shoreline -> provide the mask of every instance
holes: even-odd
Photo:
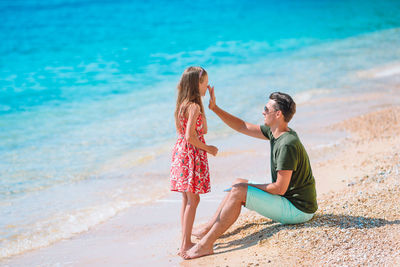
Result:
[[[127,265],[131,263],[156,264],[161,267],[182,264],[190,266],[217,264],[233,264],[232,258],[240,258],[241,253],[252,255],[253,250],[260,256],[250,257],[255,265],[262,258],[262,252],[257,252],[260,245],[232,233],[243,227],[249,236],[256,237],[262,226],[271,224],[261,218],[255,218],[260,222],[257,228],[247,226],[256,215],[247,212],[243,213],[238,222],[229,229],[222,241],[227,240],[233,245],[244,246],[240,242],[250,242],[251,246],[240,249],[230,248],[235,252],[223,252],[219,254],[189,261],[182,261],[176,254],[179,242],[179,219],[180,197],[175,194],[170,194],[155,203],[129,208],[119,213],[114,217],[90,229],[89,231],[40,249],[32,251],[3,260],[2,264],[13,266],[22,266],[29,263],[43,266],[43,260],[49,265],[59,264],[63,266],[74,265],[105,265],[114,264]],[[352,172],[355,168],[351,166],[343,167],[343,162],[337,160],[349,152],[340,149],[344,142],[354,142],[354,147],[364,139],[355,141],[345,134],[345,125],[335,125],[345,119],[351,120],[355,117],[381,108],[388,105],[400,105],[393,96],[386,96],[385,92],[373,91],[353,95],[348,98],[326,95],[320,96],[299,105],[299,116],[292,127],[296,130],[307,149],[313,165],[313,171],[316,178],[319,206],[327,201],[335,194],[342,196],[349,187],[356,188],[358,184],[349,178],[368,175],[371,170],[361,169],[357,172]],[[223,191],[236,177],[264,179],[266,172],[269,176],[268,147],[265,142],[251,139],[234,134],[221,140],[211,138],[210,145],[216,142],[225,147],[234,145],[227,151],[221,151],[220,157],[210,157],[210,166],[212,174],[213,192],[208,196],[203,197],[199,206],[195,224],[203,222],[212,215],[223,196]],[[320,112],[317,120],[307,124],[307,117]],[[269,257],[277,248],[269,249],[261,244],[261,248],[266,250]],[[387,91],[397,93],[396,83]],[[329,165],[336,166],[335,170],[326,171]],[[361,152],[369,155],[376,152],[369,150]],[[275,235],[268,235],[268,240],[275,240]],[[161,220],[155,219],[154,214],[161,216]],[[351,109],[346,109],[349,103],[353,104]],[[274,252],[269,260],[273,263]],[[393,134],[386,138],[392,141]],[[254,167],[250,172],[246,166]],[[319,131],[312,131],[316,126]],[[289,235],[292,228],[286,231]],[[292,262],[289,256],[287,263]],[[324,120],[325,115],[330,119]],[[223,258],[230,258],[226,262]],[[275,256],[280,257],[278,252]],[[344,109],[346,113],[340,112]],[[81,248],[87,246],[86,250]]]

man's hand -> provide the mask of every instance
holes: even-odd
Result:
[[[214,87],[211,87],[209,84],[207,87],[209,91],[210,97],[209,104],[208,106],[210,110],[214,110],[214,109],[216,106],[216,99],[214,91]]]

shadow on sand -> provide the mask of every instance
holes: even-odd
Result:
[[[313,219],[305,223],[293,225],[285,225],[272,221],[268,220],[255,223],[250,223],[236,229],[234,231],[224,235],[220,238],[225,238],[236,235],[249,228],[256,226],[264,226],[262,230],[256,232],[246,236],[226,243],[216,243],[215,246],[216,251],[215,254],[219,254],[242,249],[253,246],[262,240],[265,240],[282,230],[291,229],[313,228],[320,227],[329,227],[341,229],[366,229],[375,228],[388,225],[400,224],[400,220],[389,221],[384,219],[363,217],[361,216],[339,215],[329,214],[320,215],[316,214]],[[225,250],[232,246],[236,248]],[[221,249],[224,251],[217,251]]]

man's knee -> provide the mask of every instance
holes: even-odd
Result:
[[[235,179],[235,180],[232,185],[243,183],[248,183],[248,180],[246,179],[239,178]]]
[[[232,198],[243,203],[245,203],[247,194],[247,187],[248,187],[246,183],[237,183],[232,186],[232,189],[230,193]]]

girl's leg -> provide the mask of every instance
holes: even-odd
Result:
[[[185,208],[186,210],[187,202],[188,200],[185,192],[182,192],[182,199],[181,216],[181,222],[182,232],[182,236],[183,236],[184,220]]]
[[[191,242],[191,236],[193,224],[195,218],[197,206],[198,206],[200,199],[199,195],[194,193],[186,192],[187,202],[183,218],[183,226],[182,231],[183,235],[182,238],[181,253],[186,251],[191,248],[191,247],[195,244]]]
[[[184,233],[184,216],[188,200],[187,196],[185,192],[182,192],[182,203],[181,212],[180,217],[181,215],[181,227],[182,231],[181,235],[183,239]],[[181,256],[182,252],[183,252],[181,248],[177,254],[180,256]]]

